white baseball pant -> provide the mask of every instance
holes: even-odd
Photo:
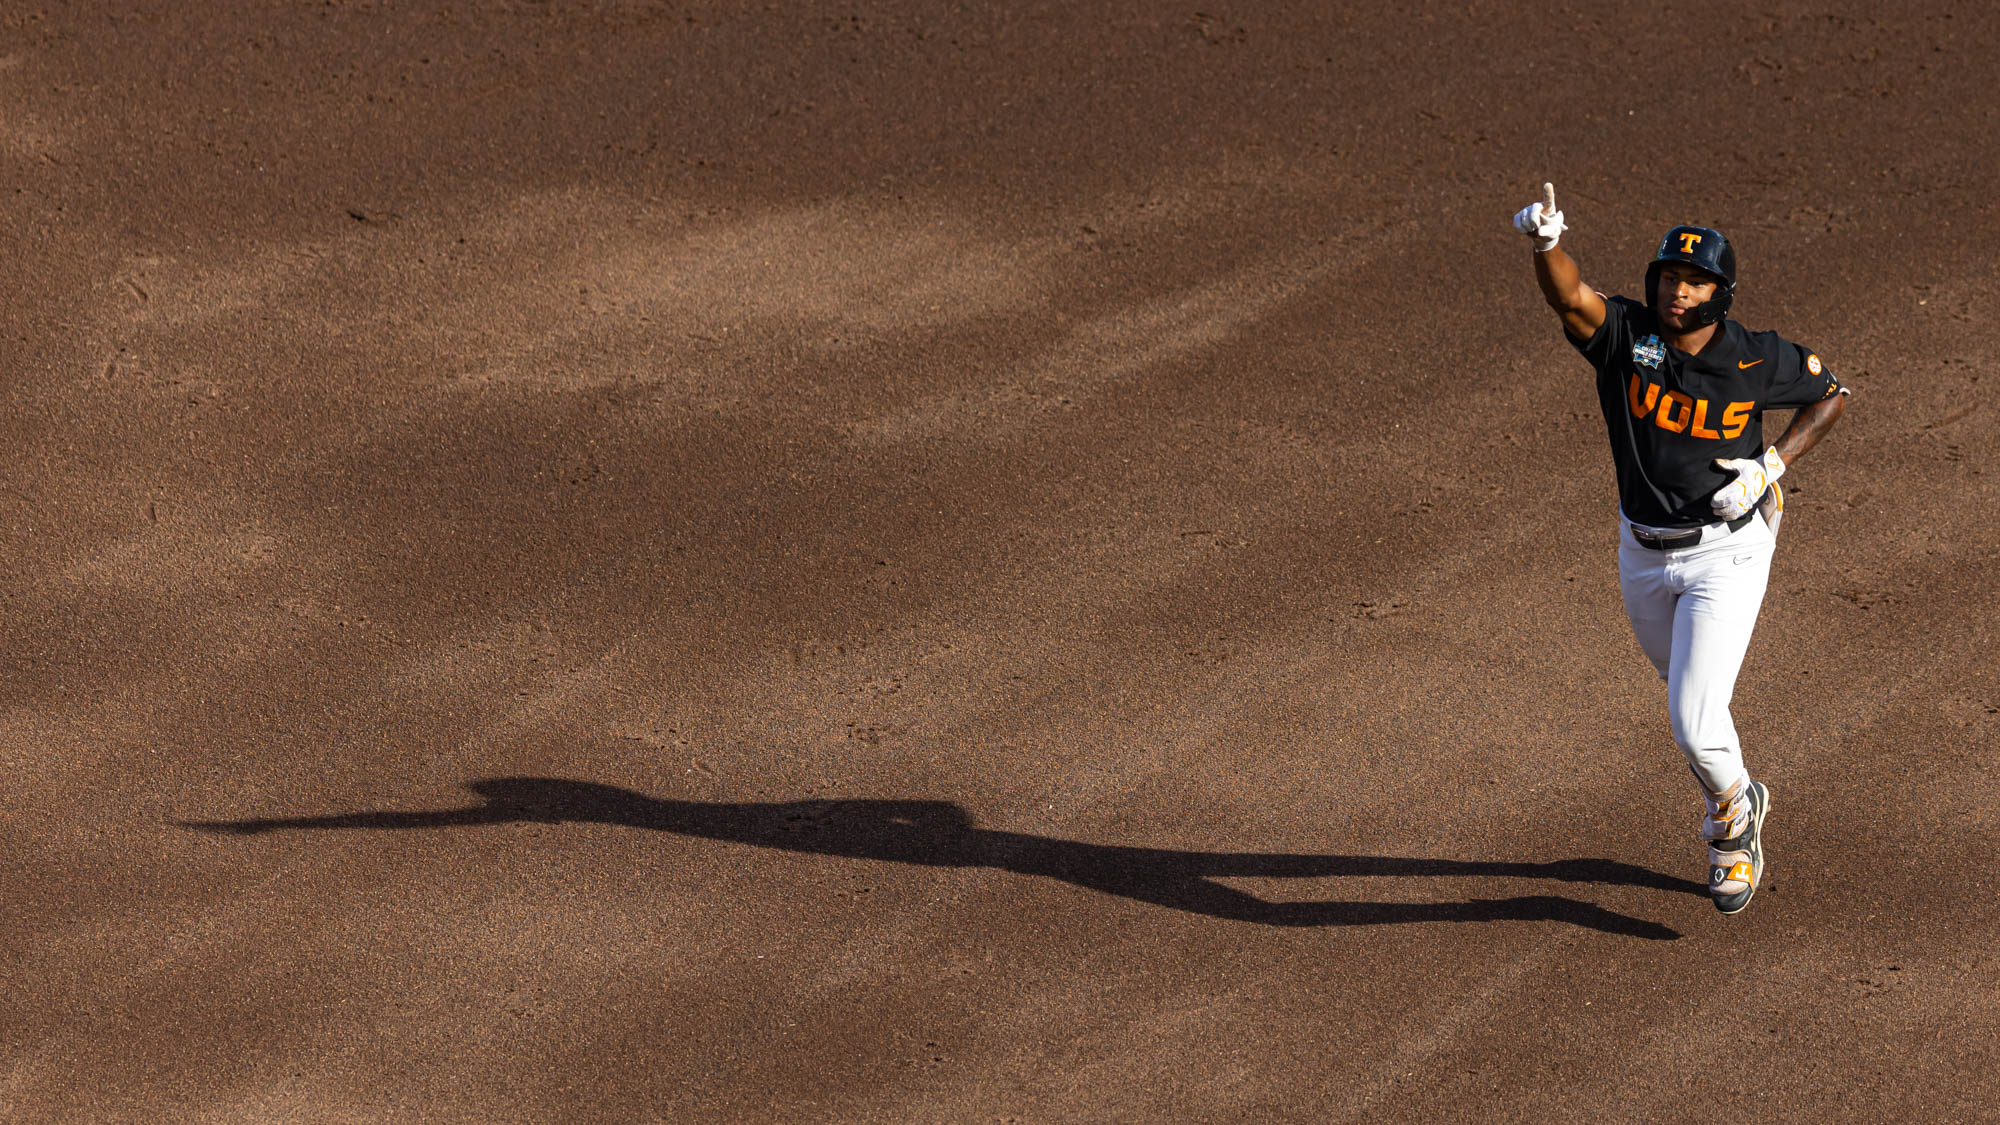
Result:
[[[1642,546],[1621,518],[1619,558],[1620,585],[1628,617],[1640,646],[1666,683],[1673,738],[1710,794],[1726,794],[1748,777],[1729,708],[1734,686],[1756,624],[1775,549],[1775,539],[1761,515],[1755,515],[1740,530],[1685,549],[1661,551]]]

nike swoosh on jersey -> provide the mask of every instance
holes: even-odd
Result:
[[[1738,366],[1740,371],[1764,362],[1763,358],[1755,361],[1745,362],[1739,361]]]
[[[1732,559],[1732,564],[1740,566],[1752,560],[1755,555],[1744,555]]]

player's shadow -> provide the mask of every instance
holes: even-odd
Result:
[[[1667,926],[1569,898],[1549,895],[1427,903],[1356,901],[1268,901],[1217,882],[1217,878],[1432,877],[1501,877],[1634,886],[1702,896],[1706,889],[1697,883],[1605,859],[1573,859],[1542,863],[1304,854],[1216,852],[1101,845],[975,827],[960,806],[942,801],[851,799],[777,803],[714,803],[654,798],[616,787],[565,778],[478,779],[468,785],[484,802],[467,807],[421,812],[363,812],[328,816],[183,823],[200,831],[247,835],[280,830],[333,829],[431,829],[520,822],[609,824],[790,851],[928,866],[985,867],[1053,879],[1150,904],[1224,919],[1280,926],[1347,926],[1427,922],[1558,921],[1616,934],[1664,941],[1682,936]]]

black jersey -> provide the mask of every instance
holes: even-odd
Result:
[[[1606,319],[1589,342],[1570,341],[1596,369],[1598,393],[1616,467],[1621,506],[1630,520],[1661,528],[1695,527],[1716,521],[1709,500],[1732,476],[1712,464],[1718,458],[1756,458],[1765,451],[1761,413],[1766,409],[1803,407],[1840,393],[1840,385],[1817,355],[1770,332],[1750,332],[1732,320],[1723,320],[1706,349],[1692,356],[1662,342],[1657,318],[1648,306],[1624,297],[1606,298]]]

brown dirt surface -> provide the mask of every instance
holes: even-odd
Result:
[[[2000,17],[1972,4],[1687,6],[857,3],[848,7],[636,0],[247,0],[217,5],[19,0],[0,7],[4,436],[0,475],[1,1120],[20,1122],[1993,1120],[1999,1096],[2000,558],[1994,405]],[[1697,800],[1615,589],[1613,479],[1587,370],[1562,342],[1508,218],[1554,180],[1587,280],[1630,292],[1660,231],[1693,220],[1729,231],[1743,256],[1739,319],[1812,345],[1857,393],[1843,423],[1794,473],[1784,541],[1736,706],[1751,766],[1774,790],[1770,876],[1748,913],[1722,919],[1702,893]]]

